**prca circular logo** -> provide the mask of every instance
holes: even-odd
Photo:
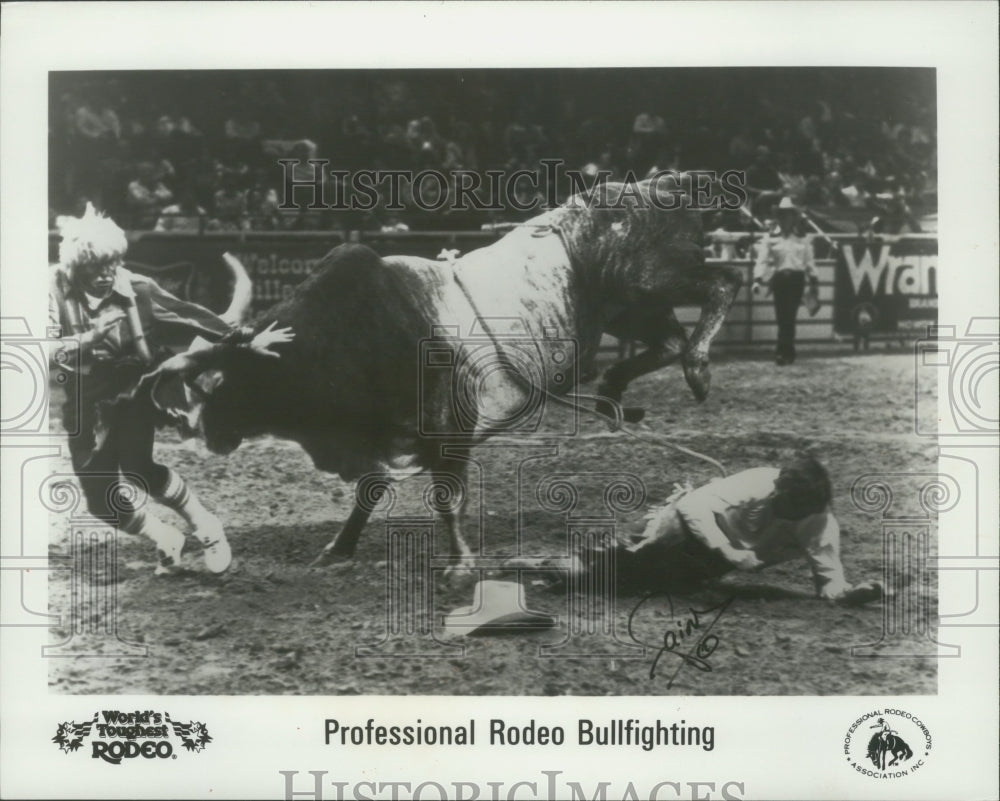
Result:
[[[908,712],[896,709],[876,709],[861,715],[850,727],[844,737],[844,754],[851,767],[858,772],[877,779],[905,777],[923,767],[932,750],[932,739],[929,729],[919,718]]]

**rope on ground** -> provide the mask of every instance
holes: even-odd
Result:
[[[627,437],[650,444],[668,448],[711,465],[724,477],[728,475],[724,466],[714,458],[677,444],[673,442],[665,436],[654,432],[647,427],[639,429],[631,429],[622,424],[615,430],[605,432],[577,435],[572,438],[572,442],[584,442],[598,440],[620,440]],[[517,444],[523,443],[523,439],[512,437],[496,436],[490,437],[489,441],[502,443]]]
[[[626,435],[639,440],[673,449],[688,456],[709,464],[719,471],[721,477],[725,478],[727,474],[725,467],[717,460],[704,454],[674,443],[662,435],[657,434],[648,429],[640,432],[632,431],[623,427],[620,431]]]
[[[607,439],[616,438],[620,435],[628,436],[651,444],[663,446],[709,464],[717,469],[724,478],[727,474],[723,465],[712,457],[676,444],[666,437],[652,431],[648,426],[632,428],[626,427],[623,408],[619,402],[613,399],[601,396],[572,395],[570,400],[556,396],[542,388],[543,392],[551,399],[594,417],[609,425],[610,431],[597,434],[579,435],[573,439],[580,441],[586,441],[592,439]],[[610,420],[606,415],[580,403],[581,399],[592,401],[601,401],[610,405],[614,414],[614,419]]]

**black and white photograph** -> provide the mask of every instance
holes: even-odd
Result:
[[[50,558],[93,561],[96,586],[116,585],[116,638],[55,629],[53,639],[69,658],[51,662],[50,685],[61,692],[542,695],[934,693],[936,660],[913,659],[874,675],[851,658],[850,647],[882,636],[883,536],[868,498],[880,472],[913,472],[910,514],[921,513],[920,479],[933,473],[938,448],[897,400],[912,390],[913,345],[937,320],[935,71],[897,68],[623,69],[50,73],[51,325],[61,330],[53,353],[51,427],[68,432],[69,460],[50,492],[77,505],[52,517]],[[929,644],[935,639],[936,582],[900,562],[889,601],[906,598]],[[75,536],[71,520],[81,512],[117,523],[117,559],[106,561],[107,542]],[[70,656],[108,646],[122,649],[121,671],[91,673]],[[925,559],[937,550],[931,517],[923,533],[898,543]],[[936,386],[926,381],[915,400],[936,415]],[[156,652],[138,663],[127,662],[132,641]],[[70,599],[76,574],[49,590]]]
[[[2,762],[43,750],[42,763],[86,771],[79,797],[119,797],[97,774],[166,775],[140,797],[236,797],[331,798],[987,798],[996,718],[998,348],[995,107],[996,32],[974,35],[964,61],[941,44],[915,57],[922,8],[878,3],[830,35],[857,34],[857,45],[802,52],[827,4],[790,3],[778,9],[767,4],[634,4],[609,42],[631,30],[640,40],[632,55],[593,52],[613,6],[564,4],[582,14],[541,58],[561,4],[442,6],[334,7],[192,4],[186,18],[158,3],[163,30],[97,2],[86,32],[150,38],[146,60],[135,45],[86,59],[78,42],[32,60],[5,35],[3,329],[3,647],[24,683],[3,682],[7,742],[35,693],[45,712]],[[688,32],[715,18],[736,52],[661,54],[634,29],[676,21]],[[928,18],[955,32],[997,21],[995,6],[927,4]],[[956,752],[977,765],[969,796],[943,779]],[[66,792],[64,783],[32,785],[19,773],[10,798]],[[778,738],[791,738],[798,765],[779,780]],[[255,725],[278,741],[271,756],[251,757]],[[274,53],[228,57],[240,39],[251,50],[265,42],[274,19]],[[12,91],[31,97],[29,121],[12,119]],[[499,33],[523,34],[534,55],[518,57]],[[298,53],[311,26],[330,54]],[[743,36],[723,17],[760,15]],[[168,46],[168,36],[197,21],[203,30]],[[873,46],[894,25],[902,42]],[[298,33],[281,43],[281,19]]]

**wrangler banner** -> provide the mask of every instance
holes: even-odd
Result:
[[[926,331],[927,325],[936,322],[938,305],[936,277],[938,253],[937,239],[930,237],[906,237],[897,239],[859,239],[842,241],[835,263],[834,310],[834,329],[837,334],[848,335],[857,333],[888,334]]]

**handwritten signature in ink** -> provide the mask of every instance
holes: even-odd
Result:
[[[666,684],[669,690],[685,665],[690,665],[702,672],[713,671],[708,659],[718,648],[720,641],[718,636],[712,633],[712,629],[732,602],[732,597],[716,606],[705,609],[688,608],[687,613],[675,619],[673,600],[666,595],[670,621],[662,636],[662,644],[651,645],[640,640],[634,635],[633,624],[638,612],[653,596],[647,595],[631,610],[628,620],[628,634],[633,641],[641,645],[658,648],[649,670],[649,679],[655,678],[658,665],[666,653],[678,657],[679,663]]]

